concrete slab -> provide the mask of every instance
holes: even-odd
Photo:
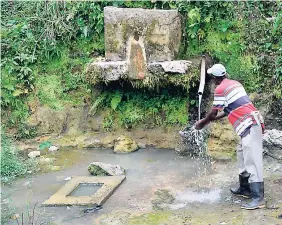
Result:
[[[100,205],[104,203],[107,199],[115,190],[122,182],[125,178],[125,176],[105,176],[97,177],[77,176],[79,177],[74,177],[69,181],[60,189],[53,195],[49,199],[42,203],[42,205],[47,206],[55,206],[76,205],[84,206],[87,205]],[[84,183],[91,184],[104,184],[97,192],[90,196],[69,196],[70,193],[81,184],[86,184]]]

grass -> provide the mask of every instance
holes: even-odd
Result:
[[[190,102],[189,97],[177,92],[171,92],[166,89],[161,90],[160,93],[146,91],[121,89],[117,88],[113,90],[103,90],[93,103],[90,111],[92,115],[99,114],[104,116],[103,125],[104,129],[109,130],[113,129],[114,127],[131,128],[136,127],[140,125],[146,128],[158,126],[181,126],[186,124],[188,120],[188,109]]]
[[[32,172],[34,169],[35,164],[33,160],[26,160],[19,156],[18,151],[9,138],[7,137],[3,131],[2,130],[1,141],[1,180],[5,185],[5,183],[9,183],[16,179],[16,178],[21,177],[25,175],[30,171]]]

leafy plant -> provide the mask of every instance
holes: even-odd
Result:
[[[181,50],[178,58],[185,59],[203,54],[210,54],[216,62],[220,62],[226,65],[228,71],[232,78],[240,80],[250,92],[267,92],[278,98],[282,98],[282,44],[281,35],[282,5],[280,1],[265,2],[255,1],[237,2],[215,1],[87,1],[83,2],[45,1],[26,2],[20,1],[1,1],[1,73],[2,77],[1,88],[1,103],[3,120],[8,126],[23,127],[18,125],[24,123],[31,111],[28,105],[28,98],[33,97],[38,97],[41,104],[57,109],[61,109],[67,104],[80,104],[88,99],[90,90],[89,85],[85,79],[84,66],[91,58],[96,57],[104,53],[104,38],[103,34],[104,24],[104,16],[103,7],[110,6],[132,8],[137,7],[149,9],[177,9],[183,18],[183,36],[181,44]],[[122,109],[129,112],[130,107],[123,104],[128,100],[139,106],[140,110],[133,110],[135,117],[131,120],[141,121],[152,115],[153,123],[162,124],[166,119],[167,114],[157,102],[147,101],[150,107],[140,105],[136,103],[136,99],[129,99],[121,93],[110,93],[104,100],[100,98],[95,100],[91,113],[97,113],[99,109],[105,106],[110,107],[117,113]],[[156,77],[133,82],[134,87],[142,88],[146,87],[153,87],[157,89],[163,86],[167,87],[172,84],[189,89],[195,82],[186,76],[181,77],[180,81],[170,76],[163,80]],[[29,135],[23,128],[21,136]],[[177,121],[171,118],[170,121]]]
[[[6,135],[2,129],[1,142],[1,180],[3,183],[7,183],[12,181],[18,177],[25,175],[27,173],[28,169],[32,170],[33,169],[33,165],[34,163],[30,160],[25,160],[19,156],[17,149],[12,145],[11,141]]]
[[[111,100],[111,108],[114,110],[116,110],[118,106],[122,99],[123,93],[120,91],[116,91],[116,93],[115,91]]]
[[[95,115],[99,107],[102,105],[106,98],[106,94],[105,93],[101,95],[97,97],[97,98],[92,106],[89,111],[89,114]]]
[[[103,122],[103,127],[106,131],[110,131],[113,127],[114,122],[114,118],[112,114],[108,114],[104,117]]]
[[[45,141],[39,144],[39,149],[42,150],[47,149],[52,146],[52,143],[49,141]]]

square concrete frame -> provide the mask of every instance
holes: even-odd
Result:
[[[94,176],[90,177],[82,176],[77,176],[79,177],[74,177],[69,181],[62,187],[53,195],[49,199],[42,203],[42,205],[47,206],[75,205],[85,206],[86,205],[95,205],[95,204],[99,205],[103,204],[106,200],[115,190],[122,182],[125,178],[125,176],[98,176],[100,177]],[[92,195],[88,196],[68,196],[71,192],[81,184],[86,184],[84,183],[91,184],[103,184],[101,188],[97,192]]]

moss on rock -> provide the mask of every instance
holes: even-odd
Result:
[[[91,164],[88,166],[88,170],[90,173],[91,174],[94,176],[110,176],[110,174],[106,171],[100,167],[96,165]]]
[[[131,138],[123,135],[119,137],[116,142],[114,148],[114,152],[119,153],[129,153],[138,150],[138,146],[137,143]]]

